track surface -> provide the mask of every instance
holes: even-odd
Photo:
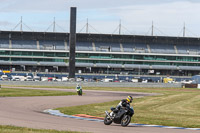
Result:
[[[151,94],[139,93],[116,92],[94,91],[84,91],[85,95],[81,97],[82,96],[56,96],[24,97],[0,97],[0,125],[12,125],[26,127],[42,129],[46,129],[67,130],[84,132],[105,133],[125,133],[129,132],[140,133],[180,133],[199,133],[200,131],[187,130],[175,129],[167,129],[151,127],[140,127],[134,126],[122,127],[116,124],[112,124],[109,126],[104,125],[103,123],[97,122],[88,121],[80,120],[69,118],[54,116],[43,113],[42,114],[43,110],[66,106],[73,106],[94,103],[98,103],[110,101],[115,100],[119,100],[124,98],[128,95],[132,95],[134,98],[138,97],[147,96]],[[67,91],[73,91],[75,90],[58,89],[54,90]],[[41,88],[39,89],[46,90],[53,90],[55,89]],[[31,89],[29,88],[23,88],[26,89]],[[134,120],[134,115],[133,118]]]

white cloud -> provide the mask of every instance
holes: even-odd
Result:
[[[198,12],[200,12],[200,3],[193,3],[188,1],[184,2],[185,1],[181,2],[177,2],[160,4],[152,5],[145,5],[125,6],[117,8],[114,8],[108,9],[108,12],[114,15],[119,17],[119,19],[122,19],[122,24],[133,32],[140,32],[143,34],[148,31],[148,30],[151,26],[152,21],[154,21],[155,26],[165,33],[169,35],[177,35],[180,31],[183,26],[184,21],[185,22],[187,27],[188,28],[197,33],[199,32],[197,27],[200,22]]]
[[[3,0],[5,1],[1,2],[1,5],[5,5],[3,6],[4,7],[0,6],[0,11],[3,12],[22,12],[26,11],[31,12],[52,12],[66,10],[67,4],[66,0],[59,0],[55,1],[49,0],[36,0],[32,1],[26,0]]]
[[[85,25],[87,17],[89,19],[89,23],[97,30],[102,33],[112,33],[116,28],[119,23],[120,18],[122,21],[122,25],[132,32],[136,34],[145,34],[150,29],[152,21],[154,21],[155,26],[168,35],[176,35],[180,32],[184,22],[186,23],[186,27],[195,33],[199,34],[198,25],[200,21],[198,14],[200,11],[200,0],[124,0],[60,0],[36,0],[32,1],[24,0],[1,0],[0,11],[0,19],[6,21],[17,21],[11,23],[16,23],[19,21],[19,17],[24,15],[24,17],[28,21],[27,25],[31,25],[35,28],[37,23],[40,29],[46,29],[48,25],[52,22],[52,18],[55,16],[62,27],[68,27],[68,23],[69,19],[69,8],[72,6],[76,6],[78,11],[77,18],[78,22],[77,27],[77,32]],[[123,32],[128,33],[124,28]],[[66,23],[63,21],[67,21]],[[43,28],[41,28],[43,24]]]
[[[166,3],[170,3],[178,1],[186,1],[186,0],[142,0],[98,0],[36,0],[32,1],[28,0],[1,0],[0,10],[2,11],[9,12],[16,11],[14,12],[29,11],[59,11],[68,10],[70,7],[75,6],[79,9],[83,10],[92,9],[104,9],[116,7],[121,7],[129,5],[133,6],[138,5],[153,5]],[[196,0],[189,0],[187,1],[193,2],[199,2]]]

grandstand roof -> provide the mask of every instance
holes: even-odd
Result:
[[[196,44],[200,45],[200,38],[183,37],[179,37],[159,36],[151,36],[131,35],[127,35],[107,34],[95,34],[77,33],[77,41],[92,42],[92,41],[99,42],[128,42],[126,43],[131,42],[144,43],[144,42],[148,44],[148,43],[163,44],[179,44],[183,45]],[[51,32],[29,32],[11,31],[0,31],[0,39],[10,39],[29,40],[69,40],[69,33]]]

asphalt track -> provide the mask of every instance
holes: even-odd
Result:
[[[177,129],[170,129],[151,127],[145,127],[135,126],[121,127],[120,125],[114,124],[107,126],[100,122],[89,121],[73,119],[73,118],[60,117],[47,114],[42,111],[58,107],[71,106],[81,105],[93,103],[98,103],[110,101],[115,100],[119,100],[126,97],[127,95],[131,95],[135,98],[145,96],[151,95],[152,94],[138,93],[117,92],[93,91],[84,91],[85,95],[83,96],[51,96],[29,97],[0,97],[0,125],[11,125],[25,127],[40,129],[48,129],[65,130],[85,132],[104,133],[131,133],[129,132],[138,133],[195,133],[199,133],[200,131],[187,130]],[[75,90],[58,89],[62,91],[75,91]],[[46,90],[54,90],[55,89],[41,88],[40,89]],[[23,88],[26,89],[33,89],[31,88]],[[133,118],[134,120],[134,115]]]

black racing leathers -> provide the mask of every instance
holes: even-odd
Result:
[[[129,101],[128,103],[126,99],[122,99],[118,105],[117,104],[118,109],[120,107],[125,107],[130,106],[130,105]]]
[[[118,105],[117,106],[115,110],[112,111],[115,113],[117,113],[120,109],[121,107],[125,107],[129,106],[130,108],[130,104],[129,101],[128,103],[126,99],[122,99]]]

